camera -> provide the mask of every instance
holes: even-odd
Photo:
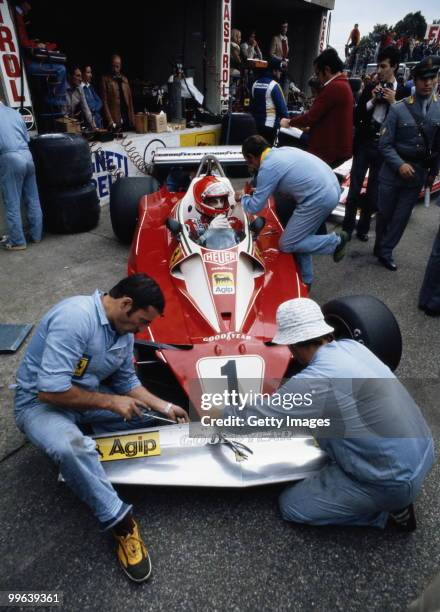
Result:
[[[376,94],[376,98],[381,99],[385,98],[384,97],[384,89],[394,89],[393,83],[385,82],[381,82],[380,85],[382,89],[377,92]]]

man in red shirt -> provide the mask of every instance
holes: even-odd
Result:
[[[353,136],[353,113],[354,101],[352,91],[347,78],[343,71],[343,63],[334,49],[330,48],[322,52],[314,61],[315,73],[321,84],[322,88],[309,111],[297,117],[281,120],[281,127],[291,127],[310,128],[310,137],[308,145],[308,152],[316,155],[332,167],[336,167],[352,156]]]
[[[352,47],[356,47],[359,45],[360,39],[360,31],[357,23],[356,23],[351,31],[348,39],[347,44],[350,48]]]

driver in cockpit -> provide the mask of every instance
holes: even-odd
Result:
[[[189,229],[190,239],[205,247],[210,235],[214,235],[212,230],[234,230],[236,243],[240,242],[243,236],[243,224],[241,220],[234,216],[230,216],[231,208],[230,199],[231,193],[227,185],[214,176],[206,176],[195,183],[193,189],[193,193],[196,210],[200,213],[199,219],[190,219],[185,222]]]

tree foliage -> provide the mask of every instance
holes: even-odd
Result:
[[[404,35],[408,35],[423,39],[426,31],[427,25],[426,19],[424,17],[421,13],[421,10],[413,13],[409,13],[399,21],[396,24],[393,28],[397,35],[398,36]]]

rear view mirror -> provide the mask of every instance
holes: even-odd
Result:
[[[266,223],[266,219],[260,216],[259,216],[250,223],[249,228],[251,231],[253,235],[253,239],[256,240],[258,236],[264,227]]]

